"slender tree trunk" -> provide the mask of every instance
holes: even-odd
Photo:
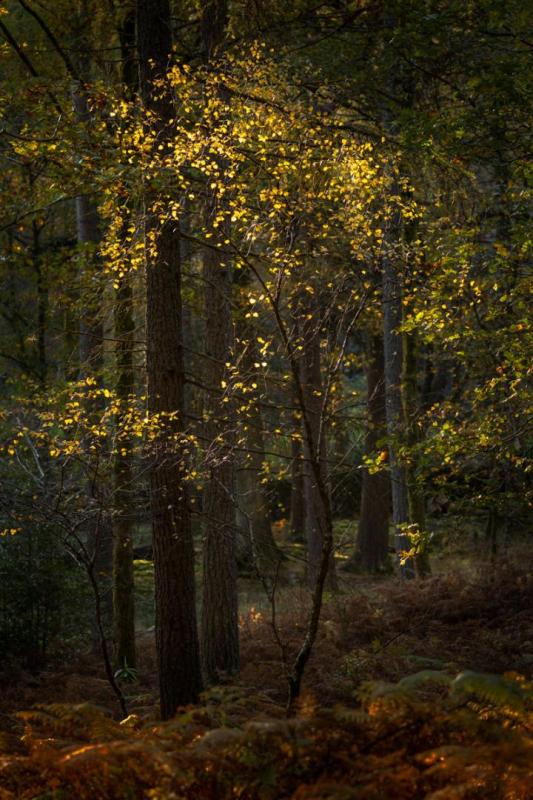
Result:
[[[290,529],[292,539],[296,542],[301,542],[305,541],[305,515],[303,461],[302,432],[301,415],[296,411],[293,416],[294,422],[294,432],[296,435],[291,441],[291,484],[290,507]]]
[[[403,320],[402,289],[402,270],[397,253],[403,232],[403,221],[400,211],[396,210],[386,224],[385,239],[387,250],[382,260],[382,286],[383,334],[386,411],[392,498],[393,521],[395,530],[395,548],[402,578],[415,578],[415,566],[412,558],[405,560],[401,554],[411,550],[411,542],[404,529],[410,522],[408,493],[406,469],[399,456],[400,442],[405,441],[406,425],[402,395],[403,361],[402,335],[400,328]],[[391,64],[386,83],[390,97],[402,96],[406,88],[401,81],[405,78],[399,65],[395,68]],[[387,36],[392,36],[397,23],[396,10],[391,6],[385,5],[383,9],[383,26]],[[385,129],[391,133],[396,133],[397,123],[389,101],[383,101],[382,118]],[[396,181],[391,188],[392,194],[398,196],[401,192]]]
[[[418,412],[421,402],[421,397],[417,384],[417,364],[418,356],[417,335],[415,331],[404,335],[404,382],[404,399],[406,426],[406,442],[411,448],[415,448],[420,439],[421,433],[418,428],[417,421]],[[419,480],[414,466],[408,466],[407,471],[409,515],[410,521],[417,526],[418,531],[424,534],[426,527],[426,499],[424,489]],[[421,545],[417,551],[415,559],[416,570],[419,577],[423,577],[429,574],[431,570],[427,548]]]
[[[196,701],[202,686],[195,603],[194,551],[184,472],[186,467],[179,445],[169,436],[155,442],[150,475],[155,581],[156,633],[161,715],[165,720],[174,714],[178,706]],[[183,420],[184,384],[179,230],[173,221],[160,222],[153,208],[157,190],[148,185],[145,190],[146,283],[146,325],[148,394],[148,409],[151,414],[177,414],[176,435]],[[173,107],[170,95],[163,87],[154,88],[153,82],[166,74],[172,46],[169,0],[137,0],[137,23],[141,94],[145,109],[152,114],[151,127],[156,130],[158,146],[169,141]]]
[[[132,505],[134,499],[132,442],[125,432],[123,422],[132,400],[135,387],[133,351],[134,322],[133,295],[130,275],[126,274],[118,283],[115,296],[114,313],[116,368],[117,372],[116,391],[120,407],[117,421],[119,437],[116,442],[114,457],[113,606],[115,661],[117,667],[136,667],[133,541],[135,516]],[[134,65],[135,37],[135,14],[132,10],[127,13],[119,30],[119,37],[121,45],[123,91],[128,98],[132,95],[138,84]],[[123,236],[125,240],[128,225],[125,221]],[[126,213],[126,220],[129,221],[130,215]]]
[[[103,342],[103,322],[101,314],[101,290],[93,290],[99,269],[98,248],[101,240],[100,221],[97,207],[93,198],[88,194],[80,194],[75,199],[77,238],[80,254],[80,275],[81,291],[84,301],[81,306],[79,324],[79,350],[80,378],[91,376],[101,385],[104,365]],[[95,557],[95,575],[100,589],[102,601],[102,619],[106,631],[110,632],[112,624],[112,578],[113,544],[112,527],[107,514],[108,501],[103,482],[98,474],[99,466],[92,453],[87,452],[89,476],[88,481],[88,493],[90,505],[94,507],[94,516],[88,532],[88,545]],[[79,120],[90,126],[90,115],[83,86],[75,85],[73,91],[73,104]],[[95,629],[93,637],[93,645],[96,650],[99,646],[98,633]],[[96,416],[102,411],[102,401],[93,409]],[[105,448],[105,442],[100,441],[100,447]]]
[[[205,60],[209,61],[212,57],[216,56],[224,39],[228,20],[228,0],[203,0],[202,6],[201,29]]]
[[[356,560],[363,569],[373,573],[386,569],[388,560],[389,523],[391,498],[390,474],[384,470],[373,474],[364,468],[362,480],[361,506],[356,548]],[[371,334],[368,336],[366,369],[367,387],[367,417],[364,452],[369,456],[375,456],[378,442],[386,433],[385,388],[383,348],[383,342],[381,337]]]
[[[79,348],[80,378],[93,377],[100,387],[103,382],[104,367],[102,301],[102,288],[99,284],[101,267],[98,251],[101,240],[100,220],[95,198],[88,193],[77,195],[75,202],[76,212],[77,238],[80,258],[80,296],[84,298],[80,308],[79,331]],[[100,473],[101,453],[96,456],[87,450],[88,482],[88,501],[94,509],[86,542],[94,560],[94,574],[101,596],[101,619],[106,635],[111,634],[113,621],[112,575],[113,567],[113,540],[112,525],[108,514],[109,498]],[[64,56],[65,64],[72,79],[72,101],[78,121],[83,124],[88,143],[90,139],[92,121],[84,82],[88,81],[90,73],[89,49],[90,11],[88,0],[81,0],[76,21],[77,29],[75,45],[79,52],[77,68]],[[104,402],[102,398],[89,412],[98,418],[103,410]],[[93,631],[93,649],[99,649],[99,623]],[[100,451],[106,449],[108,442],[101,440]]]
[[[255,565],[261,575],[279,574],[279,564],[285,557],[273,538],[271,516],[266,488],[262,482],[265,458],[263,418],[258,394],[254,392],[250,397],[246,421],[245,440],[248,451],[243,459],[239,473],[239,493],[238,498],[244,532],[250,537]],[[255,330],[243,325],[245,352],[241,360],[241,369],[251,383],[256,383],[259,379],[255,365],[259,358],[255,341]]]
[[[398,456],[398,446],[405,433],[405,424],[402,400],[402,370],[403,364],[402,335],[399,329],[402,322],[402,294],[401,277],[397,265],[389,253],[383,257],[382,268],[383,339],[387,429],[389,440],[389,454],[393,517],[395,529],[395,548],[399,559],[402,552],[408,552],[411,548],[410,541],[404,530],[404,526],[409,523],[409,509],[406,471]],[[393,219],[389,225],[389,243],[399,239],[401,224],[400,219]],[[401,574],[408,579],[415,575],[413,560],[408,558],[400,568]]]
[[[205,427],[210,450],[209,479],[204,494],[204,511],[205,517],[202,621],[202,655],[205,675],[210,682],[218,681],[220,675],[236,673],[239,668],[238,595],[237,589],[235,476],[232,425],[230,404],[224,404],[222,385],[226,372],[225,364],[231,360],[233,352],[233,326],[231,310],[232,272],[229,256],[224,254],[224,242],[229,233],[227,223],[215,238],[221,249],[210,247],[204,249],[205,308],[207,365],[210,384],[213,388],[208,405],[209,422]],[[227,4],[225,0],[207,0],[202,9],[202,34],[206,62],[215,56],[224,36],[227,17]],[[208,225],[219,210],[220,201],[215,192],[208,187],[206,211]],[[229,100],[221,91],[220,98],[224,106]],[[219,433],[224,440],[220,446],[216,444]]]
[[[42,387],[46,386],[48,366],[47,361],[47,341],[48,293],[42,260],[40,233],[42,232],[36,220],[32,220],[32,265],[36,274],[37,284],[37,342],[38,360],[37,371]],[[33,188],[33,180],[30,175],[30,187]]]
[[[132,509],[133,493],[132,444],[128,435],[120,430],[122,421],[131,403],[134,390],[133,337],[134,324],[132,302],[132,292],[129,276],[125,275],[116,291],[114,314],[115,323],[117,381],[116,386],[117,399],[120,404],[118,436],[116,440],[114,459],[114,511],[113,596],[115,656],[116,665],[134,667],[136,663],[135,639],[133,545],[134,515]]]
[[[312,413],[309,407],[308,389],[305,385],[306,367],[307,358],[303,359],[300,354],[301,341],[307,341],[305,325],[300,324],[300,335],[295,344],[285,322],[276,296],[265,286],[267,296],[275,318],[277,327],[282,338],[289,361],[297,403],[301,412],[304,438],[310,444],[309,451],[314,481],[324,509],[324,518],[325,526],[322,532],[322,549],[320,561],[311,594],[311,608],[303,641],[291,665],[287,661],[285,652],[282,647],[284,662],[286,666],[289,691],[287,705],[287,714],[292,714],[301,690],[302,679],[316,640],[323,602],[324,591],[334,556],[334,542],[331,505],[327,482],[327,474],[321,467],[326,465],[319,459],[321,438],[324,434],[323,425],[325,421],[321,412],[319,419],[317,446],[313,446],[315,422],[311,419]],[[272,623],[275,633],[279,637],[275,617],[275,593],[272,593]],[[366,303],[362,302],[352,320],[353,327]],[[313,314],[304,314],[307,318],[312,320]],[[341,355],[345,352],[343,346]]]
[[[327,472],[326,441],[322,408],[323,393],[320,357],[320,334],[318,329],[316,315],[310,312],[304,316],[302,327],[302,336],[303,354],[301,362],[301,382],[308,425],[304,433],[304,463],[303,476],[305,511],[305,527],[307,547],[307,578],[310,588],[314,588],[322,558],[325,530],[332,528],[331,511],[331,504],[324,502],[323,490],[329,493]],[[327,581],[328,588],[335,589],[337,584],[333,552],[330,559]],[[317,478],[316,469],[320,470],[320,482]],[[322,483],[323,491],[318,483]]]

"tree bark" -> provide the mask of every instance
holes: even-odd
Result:
[[[114,312],[116,371],[116,392],[120,407],[117,421],[119,437],[116,442],[114,457],[113,582],[114,657],[117,668],[136,666],[133,540],[135,516],[132,510],[133,493],[133,456],[131,439],[122,431],[124,417],[130,407],[135,387],[133,351],[134,320],[133,295],[130,275],[126,273],[118,282],[115,295]],[[135,14],[132,9],[126,15],[119,30],[122,60],[122,81],[124,94],[131,98],[138,84],[134,67],[135,33]],[[126,213],[123,235],[124,240],[130,214]]]
[[[207,409],[210,419],[206,426],[210,476],[204,492],[204,511],[205,517],[202,621],[202,653],[204,672],[209,682],[216,682],[221,675],[236,673],[239,668],[238,597],[237,587],[235,478],[231,404],[224,404],[222,383],[226,373],[226,363],[231,360],[233,353],[233,324],[231,311],[232,269],[229,256],[224,254],[224,244],[229,234],[228,223],[224,223],[212,241],[220,247],[206,247],[204,251],[205,309],[207,370],[213,390],[208,399]],[[202,33],[206,62],[215,56],[224,36],[227,17],[227,4],[225,0],[207,0],[202,9]],[[219,210],[220,201],[215,190],[207,187],[206,220],[208,228]],[[227,105],[228,99],[221,89],[219,96],[223,106]],[[221,160],[221,174],[225,171]],[[216,443],[220,433],[221,443]]]
[[[35,219],[32,222],[32,245],[31,250],[32,266],[36,276],[37,300],[37,372],[43,389],[46,385],[48,368],[47,357],[47,335],[48,313],[48,291],[42,255],[41,240],[41,228]],[[33,178],[30,172],[30,185],[33,189]]]
[[[101,387],[104,368],[103,337],[103,322],[100,311],[101,303],[101,289],[92,290],[95,274],[99,268],[98,247],[101,241],[100,220],[96,203],[89,194],[80,194],[75,199],[77,238],[80,254],[80,274],[81,293],[84,298],[79,319],[79,378],[93,377]],[[111,633],[113,608],[112,600],[113,542],[112,526],[107,515],[108,501],[103,483],[99,475],[99,459],[87,450],[88,490],[89,502],[94,511],[87,536],[88,546],[93,555],[95,563],[95,577],[101,594],[102,618],[106,632]],[[73,87],[73,105],[79,120],[90,126],[90,115],[83,87],[78,84]],[[98,417],[103,409],[103,402],[98,400],[89,412]],[[95,629],[93,633],[93,647],[99,649],[98,633]],[[100,440],[100,449],[105,448],[105,442]]]
[[[363,471],[361,497],[361,506],[356,548],[356,561],[361,568],[369,572],[378,572],[386,568],[388,560],[388,548],[391,495],[390,476],[388,472],[382,471],[372,474],[365,467]],[[367,345],[367,359],[365,368],[367,381],[367,417],[364,452],[368,456],[375,456],[378,442],[386,433],[385,386],[384,369],[383,342],[380,336],[369,334]]]
[[[258,393],[254,392],[250,399],[247,413],[245,435],[245,445],[247,449],[238,472],[238,502],[243,533],[250,538],[255,567],[262,576],[278,575],[280,562],[285,557],[274,540],[269,503],[266,488],[262,482],[265,455],[263,417]],[[259,360],[253,327],[244,325],[241,326],[245,351],[241,361],[241,369],[249,382],[256,383],[259,379],[255,365]]]
[[[402,322],[402,290],[401,279],[398,268],[390,253],[386,253],[382,262],[382,291],[384,362],[387,429],[389,440],[389,454],[395,546],[399,562],[402,554],[412,548],[404,528],[409,522],[409,511],[406,469],[398,457],[398,446],[405,432],[405,424],[402,400],[402,374],[403,362],[402,335],[399,329]],[[396,218],[389,223],[388,240],[389,244],[399,238],[401,222]],[[412,578],[415,574],[413,561],[410,557],[400,567],[401,574],[407,578]]]
[[[129,408],[134,390],[133,337],[134,323],[132,309],[132,292],[129,276],[125,275],[116,291],[114,314],[115,324],[117,380],[116,393],[120,405],[119,420],[119,436],[115,442],[114,465],[113,593],[115,660],[117,667],[136,667],[135,638],[133,543],[134,517],[132,512],[133,488],[132,445],[129,437],[120,431],[121,419]]]
[[[209,682],[216,682],[221,674],[231,674],[239,670],[238,601],[237,590],[235,488],[234,456],[231,411],[224,402],[222,384],[226,371],[225,365],[233,356],[233,338],[230,300],[231,286],[231,273],[228,265],[216,250],[210,249],[204,255],[206,348],[209,383],[213,388],[208,399],[207,410],[210,418],[205,427],[208,450],[209,479],[204,491],[204,556],[202,622],[202,652],[204,671]]]
[[[291,484],[290,507],[290,530],[292,539],[296,542],[305,542],[305,515],[304,492],[303,461],[303,450],[301,438],[293,438],[291,442]],[[302,433],[301,415],[297,412],[293,415],[294,423],[294,432],[301,437]]]
[[[403,293],[403,277],[397,253],[401,242],[403,223],[401,212],[397,209],[386,223],[384,241],[387,248],[382,260],[382,294],[384,362],[387,430],[389,441],[389,455],[392,499],[393,521],[395,532],[395,547],[401,575],[405,578],[415,578],[415,570],[413,558],[405,559],[401,554],[411,550],[411,542],[404,528],[410,523],[406,468],[399,457],[400,444],[405,441],[406,427],[402,394],[403,364],[403,336],[400,330],[403,319],[402,297]],[[389,97],[401,96],[403,90],[401,65],[395,66],[391,61],[386,78],[386,84]],[[393,135],[397,130],[397,121],[394,115],[394,109],[388,100],[383,100],[382,117],[384,128]],[[383,9],[383,26],[387,36],[392,36],[397,23],[395,8],[385,5]],[[396,197],[402,193],[398,184],[394,181],[390,192]]]
[[[417,383],[417,365],[418,347],[416,330],[404,335],[403,345],[404,353],[404,400],[406,427],[406,442],[411,448],[415,448],[420,439],[420,434],[417,424],[417,418],[421,402],[421,398]],[[424,534],[426,527],[426,499],[423,487],[418,479],[415,466],[408,466],[407,471],[409,516],[410,520],[421,534]],[[431,570],[427,549],[422,543],[417,549],[415,560],[416,571],[419,578],[430,574]]]
[[[178,706],[196,701],[202,686],[195,601],[194,551],[186,486],[184,479],[185,458],[171,435],[156,440],[152,457],[150,480],[155,580],[156,634],[161,716],[166,719],[174,715]],[[179,229],[173,221],[160,221],[153,209],[156,189],[148,185],[145,189],[147,389],[149,414],[177,414],[176,435],[183,421],[184,385]],[[158,147],[169,143],[173,106],[170,94],[164,88],[152,86],[155,80],[163,78],[166,73],[172,47],[169,0],[137,0],[137,23],[141,94],[145,110],[151,114],[151,127],[156,130]]]
[[[300,371],[306,418],[308,423],[304,431],[304,454],[303,477],[305,512],[305,528],[307,547],[307,581],[312,590],[315,586],[322,559],[324,538],[328,529],[332,527],[331,504],[325,502],[324,491],[329,493],[326,454],[326,439],[322,407],[323,395],[320,355],[320,335],[316,314],[311,311],[304,314],[301,330],[303,351]],[[336,589],[337,585],[334,558],[331,552],[327,578],[327,584],[330,589]]]

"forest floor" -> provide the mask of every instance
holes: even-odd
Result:
[[[116,723],[117,705],[97,658],[87,654],[35,676],[23,673],[2,690],[0,712],[0,800],[17,797],[40,798],[254,798],[320,798],[381,800],[424,797],[442,800],[463,798],[533,798],[531,687],[533,672],[533,558],[525,548],[513,547],[495,561],[477,561],[467,551],[443,553],[439,574],[425,580],[403,583],[392,577],[371,578],[340,571],[341,593],[326,598],[320,635],[306,672],[301,703],[295,720],[285,719],[286,686],[279,644],[273,635],[269,605],[254,582],[243,581],[240,624],[242,669],[238,677],[207,693],[200,708],[186,710],[175,722],[157,725],[157,693],[153,631],[144,631],[139,638],[139,680],[124,687],[131,716],[126,725]],[[305,634],[308,593],[294,585],[279,589],[278,632],[292,658]],[[461,674],[468,691],[458,698],[445,683]],[[14,713],[51,703],[55,706],[22,719]],[[129,762],[144,753],[145,769]],[[420,673],[421,680],[405,678]]]

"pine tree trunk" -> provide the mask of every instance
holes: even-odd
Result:
[[[389,522],[391,497],[390,474],[384,470],[371,475],[368,469],[364,469],[362,479],[361,506],[356,548],[356,560],[363,569],[373,573],[386,569],[388,559]],[[369,456],[375,456],[378,442],[386,434],[385,390],[383,344],[381,337],[370,334],[368,338],[366,370],[367,386],[367,417],[364,452]]]
[[[233,404],[224,404],[222,384],[226,373],[225,364],[231,360],[233,352],[233,324],[231,311],[232,271],[228,256],[224,254],[224,244],[229,234],[228,227],[224,225],[212,242],[220,247],[207,247],[204,251],[205,306],[207,373],[211,390],[206,409],[210,419],[205,429],[209,450],[208,455],[209,479],[204,492],[204,509],[205,523],[203,555],[202,654],[205,675],[210,682],[216,682],[223,674],[237,673],[239,666],[238,598],[237,590],[235,472],[231,413]],[[224,36],[227,14],[226,0],[207,0],[202,9],[202,37],[207,63],[215,54]],[[215,191],[207,188],[206,216],[208,226],[219,210],[220,201]],[[221,88],[220,97],[223,104],[228,104],[229,100]],[[223,442],[216,444],[220,433]],[[221,160],[221,175],[225,171]]]
[[[177,444],[168,437],[155,442],[150,472],[151,505],[155,577],[156,633],[161,715],[164,719],[171,717],[179,705],[195,702],[202,687],[195,600],[194,552],[186,485],[184,479],[185,462]],[[177,414],[176,434],[183,421],[184,385],[179,230],[173,221],[160,222],[152,207],[156,191],[149,186],[145,187],[145,238],[155,238],[156,248],[146,246],[146,342],[148,411],[152,414]],[[145,109],[154,115],[151,126],[156,129],[158,146],[168,141],[170,120],[174,117],[170,94],[162,88],[153,89],[153,81],[165,76],[172,48],[169,0],[137,0],[137,23],[141,93]]]
[[[209,478],[204,491],[204,512],[205,522],[203,550],[204,554],[202,624],[202,652],[204,671],[210,683],[216,681],[221,674],[231,674],[239,670],[238,601],[237,588],[235,486],[233,439],[230,404],[224,404],[222,384],[226,373],[225,364],[232,358],[233,340],[230,299],[231,293],[231,272],[223,257],[215,249],[208,249],[204,258],[206,340],[206,367],[211,389],[206,408],[210,418],[204,429],[208,447]],[[220,434],[222,442],[216,442]]]

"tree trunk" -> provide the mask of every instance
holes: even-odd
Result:
[[[324,492],[329,492],[326,453],[326,439],[322,409],[323,395],[320,355],[320,335],[316,314],[309,313],[304,315],[301,334],[303,349],[300,372],[307,424],[304,428],[304,457],[303,476],[305,511],[305,528],[307,547],[307,581],[312,590],[315,586],[322,558],[324,538],[326,530],[332,527],[331,504],[325,502]],[[336,589],[337,585],[334,558],[332,552],[330,559],[327,578],[327,584],[330,589]]]
[[[155,582],[156,634],[161,716],[166,719],[174,715],[178,706],[196,701],[202,688],[195,601],[194,553],[186,486],[184,479],[185,457],[170,435],[155,441],[150,476]],[[147,395],[149,414],[177,414],[176,434],[183,420],[184,376],[182,341],[182,323],[179,230],[173,221],[159,221],[153,207],[156,189],[145,186],[146,290]],[[137,0],[137,23],[141,95],[145,109],[152,114],[151,127],[156,129],[157,147],[169,142],[173,106],[169,92],[160,87],[155,90],[152,82],[165,76],[172,48],[169,0]]]
[[[395,547],[399,561],[402,553],[411,550],[410,540],[404,529],[409,522],[409,512],[406,469],[398,457],[398,446],[405,432],[405,425],[402,400],[402,368],[403,364],[402,343],[402,335],[399,329],[402,323],[402,293],[401,280],[397,265],[388,252],[382,261],[382,285],[384,364],[386,405],[387,430],[389,439],[389,454],[393,517],[395,532]],[[389,226],[389,244],[399,237],[401,223],[399,219],[393,219]],[[401,574],[408,579],[415,576],[413,560],[408,558],[400,567]]]
[[[406,470],[399,457],[400,444],[405,440],[406,426],[402,394],[403,362],[402,334],[400,328],[403,320],[402,291],[402,271],[397,253],[402,235],[403,222],[400,210],[395,210],[385,225],[385,244],[387,248],[382,260],[382,294],[384,362],[387,429],[388,436],[393,518],[395,533],[395,548],[402,578],[415,578],[415,566],[412,558],[404,559],[401,554],[411,550],[411,542],[405,530],[410,521]],[[386,81],[389,97],[399,96],[406,88],[401,81],[405,79],[400,66],[391,63]],[[384,128],[392,134],[397,133],[397,121],[389,101],[383,99],[382,118]],[[385,5],[383,9],[383,26],[387,36],[392,36],[397,23],[395,8]],[[390,190],[393,196],[401,196],[401,189],[395,180]]]
[[[133,353],[134,317],[131,278],[127,273],[118,283],[115,296],[114,313],[116,368],[117,372],[116,392],[120,407],[118,418],[119,437],[116,442],[114,457],[113,599],[114,642],[115,646],[115,663],[118,668],[136,666],[133,542],[135,516],[132,510],[133,493],[133,457],[130,437],[121,432],[122,423],[131,403],[135,387]],[[122,80],[124,93],[128,98],[132,95],[137,85],[133,56],[135,49],[135,14],[133,10],[126,14],[119,32],[122,60]],[[125,222],[123,235],[125,239],[127,226]],[[131,216],[127,212],[126,221]]]
[[[417,384],[417,365],[418,347],[416,330],[404,335],[403,343],[404,347],[404,400],[406,427],[406,441],[411,448],[415,448],[420,439],[420,432],[417,425],[417,420],[421,399]],[[410,520],[421,534],[425,534],[426,524],[426,500],[425,493],[416,473],[415,466],[408,466],[407,471],[409,516]],[[417,549],[415,560],[416,571],[419,577],[427,576],[431,571],[427,549],[422,543]]]
[[[383,470],[372,475],[366,467],[363,471],[361,498],[361,507],[356,549],[356,560],[363,569],[369,572],[377,572],[385,569],[388,561],[389,522],[391,497],[390,474]],[[367,386],[367,417],[364,452],[368,456],[375,456],[378,442],[386,434],[385,388],[383,346],[382,338],[371,333],[368,338],[366,370]]]
[[[224,402],[222,385],[226,372],[225,364],[232,358],[233,342],[230,299],[231,287],[231,272],[218,251],[209,249],[204,258],[207,373],[212,390],[208,399],[209,421],[205,427],[208,449],[209,478],[204,493],[204,566],[202,624],[202,651],[204,671],[209,681],[216,681],[220,674],[238,672],[239,664],[238,609],[237,584],[235,490],[234,458],[231,410]],[[218,435],[222,441],[217,443]]]
[[[119,421],[119,435],[116,440],[114,458],[113,600],[114,624],[115,662],[117,667],[136,667],[135,642],[133,544],[134,516],[132,512],[133,488],[132,451],[130,437],[120,432],[120,422],[130,406],[134,389],[133,340],[134,323],[132,309],[132,292],[129,276],[125,275],[116,291],[114,314],[115,322],[117,383],[116,387],[117,399],[120,404]]]
[[[259,396],[254,392],[250,397],[246,420],[245,443],[248,450],[245,454],[238,474],[239,482],[239,493],[238,498],[240,514],[244,531],[250,538],[255,566],[263,577],[270,576],[274,573],[278,574],[280,563],[284,557],[273,537],[271,516],[266,488],[262,483],[263,467],[265,461],[263,420]],[[242,325],[244,337],[242,341],[246,349],[241,360],[241,368],[248,381],[255,383],[259,380],[255,364],[259,359],[255,339],[255,332],[251,327]]]
[[[48,313],[48,291],[41,251],[41,227],[34,218],[32,222],[32,266],[36,274],[37,290],[37,371],[42,387],[46,386],[48,369],[47,356],[47,335]],[[33,178],[30,173],[30,185],[33,191]]]
[[[95,272],[100,268],[97,252],[101,239],[99,214],[94,200],[87,194],[77,195],[75,202],[78,247],[80,251],[80,274],[81,293],[84,298],[81,308],[79,323],[79,378],[93,377],[101,387],[104,367],[103,340],[103,323],[101,315],[101,290],[93,291]],[[98,474],[100,457],[87,450],[87,490],[89,503],[93,512],[87,535],[87,544],[95,565],[95,577],[101,596],[102,618],[105,631],[110,633],[112,624],[112,581],[113,541],[112,526],[107,515],[108,501],[103,483]],[[73,91],[73,104],[79,119],[89,124],[90,120],[85,95],[80,86]],[[103,409],[103,401],[97,401],[89,413],[97,418]],[[95,650],[99,649],[99,635],[95,628],[93,632],[93,646]],[[99,445],[102,450],[107,445],[100,439]]]
[[[293,416],[294,422],[294,432],[298,436],[291,439],[291,484],[290,507],[290,526],[291,538],[296,542],[305,542],[305,515],[304,492],[303,461],[303,451],[301,438],[302,434],[301,413],[295,412]]]
[[[216,682],[222,674],[232,674],[239,670],[238,595],[237,589],[235,480],[233,440],[230,404],[224,404],[222,385],[226,372],[225,364],[231,360],[233,352],[233,326],[231,310],[232,272],[228,256],[224,254],[224,243],[230,233],[226,223],[212,241],[221,248],[209,247],[204,250],[206,346],[208,382],[213,388],[208,401],[209,422],[206,426],[210,476],[204,494],[204,511],[205,519],[202,621],[202,655],[205,675],[210,682]],[[224,36],[227,14],[227,3],[223,0],[208,0],[202,8],[202,34],[206,62],[214,56]],[[208,226],[219,210],[220,201],[215,191],[207,187],[206,213]],[[221,91],[220,98],[225,105],[229,99]],[[223,441],[218,446],[217,438],[220,434]],[[221,163],[221,174],[225,166]]]

